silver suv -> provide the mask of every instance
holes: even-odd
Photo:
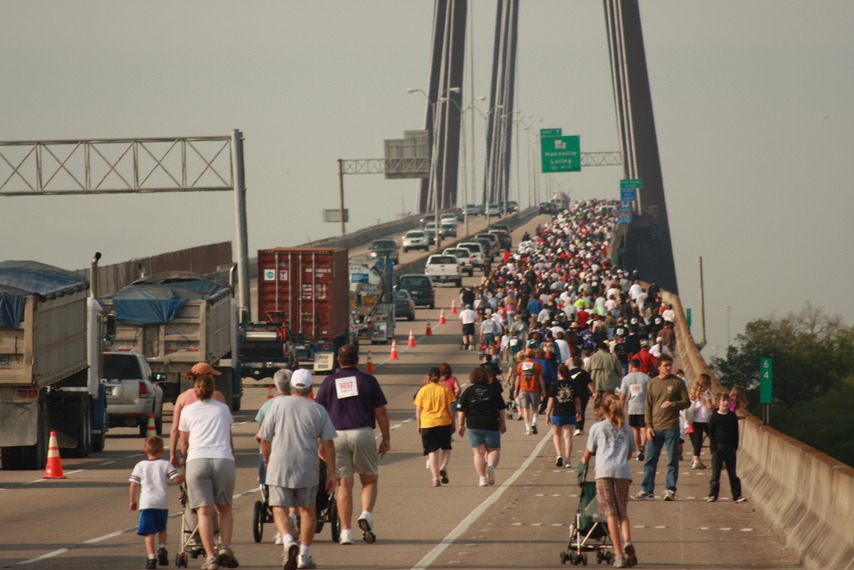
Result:
[[[135,350],[128,352],[104,352],[102,376],[107,400],[107,411],[111,427],[138,427],[140,436],[144,438],[147,434],[149,415],[154,415],[156,433],[159,435],[162,431],[163,390],[154,380],[151,370],[144,356]]]

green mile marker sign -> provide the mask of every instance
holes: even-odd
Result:
[[[576,172],[581,170],[581,163],[580,140],[580,136],[541,136],[541,147],[542,173],[569,172]]]

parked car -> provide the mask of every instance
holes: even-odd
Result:
[[[420,218],[419,223],[423,226],[430,222],[434,222],[435,220],[435,214],[426,214]]]
[[[424,232],[427,237],[428,237],[430,245],[434,245],[436,242],[436,234],[435,229],[425,229]]]
[[[452,255],[456,257],[463,273],[467,273],[469,276],[473,276],[474,270],[474,261],[470,250],[463,247],[454,247],[450,248],[446,248],[443,252],[443,255]]]
[[[491,227],[492,230],[499,230],[504,232],[508,234],[510,234],[510,229],[508,225],[504,224],[492,224]]]
[[[395,318],[398,319],[406,318],[412,322],[415,318],[415,305],[409,293],[404,290],[394,290],[395,312]]]
[[[493,226],[487,233],[495,235],[498,239],[500,250],[510,249],[512,246],[512,239],[509,233],[503,230],[497,229]]]
[[[553,213],[552,204],[549,202],[541,202],[539,205],[539,214],[551,214]]]
[[[454,282],[459,288],[462,284],[462,275],[461,268],[455,255],[434,254],[429,257],[425,265],[425,274],[429,276],[434,283],[447,282]]]
[[[377,239],[372,242],[370,248],[370,258],[381,259],[387,257],[392,258],[394,264],[399,264],[399,258],[398,247],[394,239]]]
[[[493,233],[486,232],[482,233],[475,234],[475,239],[486,239],[490,242],[491,246],[491,250],[494,254],[499,250],[500,246],[500,241],[497,235]]]
[[[410,250],[421,249],[428,251],[430,243],[430,238],[424,231],[418,230],[411,230],[404,235],[402,247],[404,254]]]
[[[483,215],[484,211],[482,205],[469,204],[465,208],[466,214],[469,216],[474,216]]]
[[[445,214],[453,214],[456,218],[458,222],[463,221],[464,217],[463,213],[463,209],[458,207],[453,207],[455,208],[450,208],[446,210]]]
[[[445,213],[440,216],[440,224],[450,223],[457,224],[458,220],[456,214],[452,213]]]
[[[432,281],[430,277],[424,274],[405,274],[400,276],[396,289],[408,292],[413,302],[416,306],[425,305],[432,309],[435,308],[435,289]]]
[[[138,427],[140,436],[144,438],[147,434],[149,415],[154,414],[156,434],[162,433],[163,389],[157,384],[145,357],[141,353],[133,350],[127,352],[104,352],[102,376],[107,400],[109,423],[111,427]]]
[[[487,210],[488,217],[501,217],[502,213],[502,207],[498,204],[489,204]]]
[[[507,212],[510,213],[514,213],[519,211],[519,205],[517,201],[512,201],[512,200],[507,202]]]
[[[470,241],[457,244],[457,247],[462,247],[467,249],[471,252],[474,266],[479,267],[483,266],[486,257],[483,245],[481,243],[473,241]]]

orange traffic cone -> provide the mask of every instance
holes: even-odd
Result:
[[[447,324],[444,312],[444,308],[443,307],[440,311],[440,315],[439,319],[438,324],[441,325]]]
[[[372,354],[370,350],[368,352],[367,358],[367,362],[365,370],[367,372],[374,372],[375,370],[372,361]]]
[[[428,322],[426,326],[426,330],[425,335],[428,336],[432,336],[432,331],[430,323]]]
[[[416,343],[414,337],[412,328],[411,330],[410,328],[408,342],[408,347],[412,348],[416,347]]]
[[[396,339],[392,339],[392,345],[389,357],[389,360],[399,360],[399,357],[396,344]]]
[[[48,450],[45,473],[42,479],[62,479],[66,478],[63,473],[60,457],[59,449],[57,441],[57,436],[55,431],[51,431],[50,433]]]
[[[269,385],[268,388],[268,395],[267,399],[272,399],[275,397],[276,391],[274,385]]]
[[[149,414],[147,430],[146,437],[159,435],[157,433],[154,414]]]
[[[455,304],[455,300],[452,299],[452,303],[450,313],[453,314],[457,314],[457,312],[458,312]]]

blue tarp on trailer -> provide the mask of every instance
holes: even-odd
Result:
[[[0,327],[19,328],[27,298],[33,295],[38,295],[43,298],[51,298],[88,288],[89,284],[87,278],[74,272],[33,261],[0,261]]]
[[[196,274],[187,272],[169,272],[158,274],[138,280],[115,293],[103,297],[112,300],[117,320],[123,323],[137,325],[166,323],[174,319],[188,300],[205,300],[212,301],[231,293],[230,287],[206,279]]]

